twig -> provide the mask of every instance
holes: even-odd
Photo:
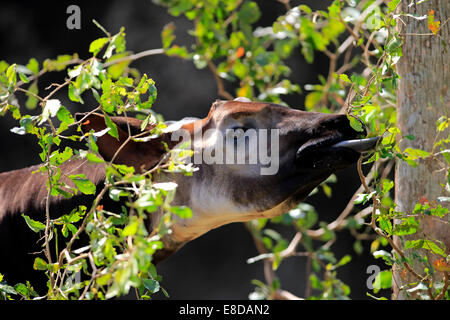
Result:
[[[444,284],[441,292],[436,296],[436,300],[440,300],[444,298],[445,294],[447,291],[449,285],[450,279],[449,281],[449,276],[448,272],[443,272],[443,278]]]
[[[152,49],[140,52],[140,53],[135,54],[120,58],[104,63],[103,65],[105,68],[118,63],[137,60],[142,58],[145,57],[153,55],[164,54],[165,50],[161,48],[157,48],[159,49]]]
[[[80,295],[79,300],[83,300],[94,280],[96,276],[97,272],[97,267],[96,267],[91,251],[88,256],[89,258],[90,263],[93,270],[91,278],[89,283],[85,288],[82,294]]]
[[[270,300],[305,300],[293,294],[288,291],[284,290],[275,290],[269,297]]]
[[[218,91],[218,95],[228,100],[232,100],[233,98],[233,96],[225,90],[223,82],[221,78],[219,77],[216,66],[209,60],[207,60],[207,64],[209,68],[213,74],[217,85]]]
[[[271,287],[276,276],[272,268],[271,261],[266,259],[264,259],[264,274],[266,282],[267,283],[268,283]],[[267,253],[267,251],[262,242],[258,239],[253,230],[249,224],[249,223],[244,224],[246,225],[251,234],[258,252],[258,253],[262,254]]]
[[[236,3],[233,11],[227,18],[224,22],[223,24],[223,28],[226,28],[232,21],[235,17],[237,12],[237,10],[240,6],[242,4],[243,0],[238,0]]]
[[[292,8],[290,4],[290,0],[276,0],[281,3],[285,6],[285,7],[287,11],[291,10]]]
[[[41,101],[43,101],[43,98],[42,98],[38,95],[28,90],[24,89],[20,87],[15,88],[16,91],[20,91],[25,93],[28,94],[32,95],[32,96]]]
[[[280,252],[280,256],[283,258],[291,256],[296,253],[296,249],[302,238],[302,234],[301,232],[297,232],[289,244],[287,248]]]

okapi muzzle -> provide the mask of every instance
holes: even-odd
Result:
[[[177,122],[171,122],[163,134],[140,142],[128,139],[129,135],[141,133],[141,120],[123,117],[111,117],[112,121],[117,125],[119,138],[105,134],[97,138],[98,151],[104,160],[135,167],[136,171],[145,171],[155,167],[167,152],[166,146],[173,148],[187,143],[194,152],[194,156],[184,161],[191,162],[197,169],[191,177],[176,173],[156,173],[153,177],[154,182],[174,181],[178,186],[173,205],[187,205],[193,210],[193,217],[188,219],[173,218],[172,233],[163,236],[164,247],[154,258],[155,263],[171,254],[188,242],[221,225],[264,217],[268,218],[283,214],[294,207],[331,174],[356,162],[362,153],[374,148],[379,138],[364,138],[367,132],[354,131],[347,116],[300,111],[275,104],[255,102],[240,98],[232,101],[215,101],[205,119],[188,118]],[[29,230],[20,214],[25,214],[36,220],[45,221],[46,177],[40,173],[32,174],[39,166],[32,167],[0,174],[0,273],[5,274],[8,282],[23,282],[39,276],[32,268],[36,252],[41,252],[40,235]],[[62,176],[70,174],[83,174],[101,189],[105,181],[105,164],[90,164],[84,159],[74,158],[61,165]],[[75,206],[83,204],[89,206],[94,196],[76,195],[69,199],[54,196],[50,200],[50,211],[54,218],[60,215],[69,213]],[[76,114],[77,120],[82,120],[82,130],[85,134],[91,131],[99,132],[107,128],[103,114]],[[105,210],[120,212],[121,205],[105,196],[102,201]],[[151,232],[158,223],[163,212],[155,212],[149,219],[148,227]],[[148,125],[145,130],[151,130],[153,125]],[[64,181],[70,186],[72,181]]]

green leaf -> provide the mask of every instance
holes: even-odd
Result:
[[[119,84],[123,86],[129,87],[133,87],[133,79],[129,77],[125,77],[121,76],[116,83],[117,84]]]
[[[342,266],[350,262],[352,258],[350,255],[346,255],[335,265],[335,269],[337,267]]]
[[[319,103],[323,96],[322,92],[316,91],[315,91],[308,94],[305,99],[305,105],[306,109],[310,111],[312,109]]]
[[[106,285],[109,281],[111,279],[112,275],[111,273],[107,273],[101,276],[96,279],[97,284],[101,286]]]
[[[69,61],[72,59],[78,59],[78,54],[73,54],[75,55],[58,55],[56,60],[46,59],[43,64],[43,68],[46,70],[51,71],[61,71],[65,69],[69,65]]]
[[[17,77],[16,74],[16,69],[17,65],[16,64],[12,64],[11,67],[10,65],[6,71],[6,76],[8,80],[9,84],[11,87],[15,86]]]
[[[424,241],[423,239],[420,239],[416,240],[408,240],[405,242],[404,249],[418,249],[422,248]]]
[[[237,77],[241,78],[241,79],[245,77],[247,75],[248,71],[247,67],[239,60],[236,60],[233,67],[233,71]]]
[[[450,121],[450,119],[445,116],[441,116],[436,122],[437,131],[444,131],[450,124],[449,119]]]
[[[55,195],[54,192],[57,194],[59,194],[68,199],[69,197],[70,199],[73,195],[73,194],[64,190],[60,188],[55,186],[52,190],[52,195]]]
[[[416,233],[419,226],[419,224],[415,219],[414,217],[410,217],[399,223],[395,224],[392,234],[399,236],[402,236]]]
[[[81,94],[80,90],[73,85],[73,83],[70,83],[68,89],[68,96],[71,101],[83,103],[83,101],[81,98],[80,94]]]
[[[164,26],[164,27],[161,33],[161,37],[163,46],[164,49],[168,49],[171,45],[172,43],[175,39],[174,31],[175,29],[175,25],[173,22]]]
[[[341,12],[341,2],[339,0],[335,0],[328,8],[328,13],[329,11],[330,16],[335,17]]]
[[[314,49],[311,43],[307,41],[302,41],[301,44],[302,45],[301,52],[305,58],[306,62],[310,64],[314,62]]]
[[[272,266],[272,270],[276,271],[281,263],[283,259],[281,255],[276,253],[275,254],[273,258]]]
[[[32,219],[27,216],[28,215],[22,214],[22,216],[30,229],[35,232],[38,232],[45,229],[46,228],[45,224],[42,223],[38,221]]]
[[[122,236],[130,236],[135,235],[138,230],[139,225],[139,221],[137,220],[136,220],[125,227],[122,232]]]
[[[23,81],[25,83],[29,83],[29,81],[30,81],[26,75],[20,72],[19,71],[19,76],[22,82]]]
[[[103,159],[92,153],[87,153],[86,155],[86,159],[87,158],[89,162],[96,163],[104,163],[105,161]]]
[[[65,162],[70,159],[73,155],[73,150],[69,147],[65,147],[64,151],[59,153],[57,158],[58,158],[57,166]]]
[[[309,204],[305,203],[300,203],[297,207],[289,211],[288,214],[290,217],[297,220],[297,225],[302,228],[307,229],[308,229],[315,225],[318,219],[318,215],[314,207]]]
[[[28,93],[26,93],[27,97],[28,97],[26,102],[25,105],[28,109],[33,109],[36,107],[39,100],[33,95]],[[38,89],[37,82],[35,81],[29,86],[28,91],[36,95],[38,94]]]
[[[170,296],[168,292],[162,287],[160,287],[161,290],[166,298],[170,298]]]
[[[434,216],[437,216],[441,218],[445,216],[449,211],[450,210],[446,208],[441,206],[442,205],[438,205],[437,207],[430,210],[430,214]],[[437,201],[445,201],[444,199],[447,197],[438,197]],[[448,202],[450,199],[450,198],[447,200]]]
[[[91,42],[89,49],[89,52],[93,53],[94,56],[97,55],[100,50],[109,42],[109,38],[105,37],[102,37]]]
[[[445,247],[445,246],[441,241],[440,243],[442,247],[442,248],[436,243],[434,241],[430,240],[424,240],[424,242],[422,248],[429,250],[435,254],[443,256],[445,258],[447,257]]]
[[[155,280],[151,279],[144,279],[143,281],[144,287],[152,293],[155,293],[159,291],[160,287],[159,282]]]
[[[171,212],[174,213],[183,219],[192,217],[192,212],[190,208],[186,206],[172,206],[170,209]]]
[[[363,124],[356,118],[352,116],[348,115],[347,116],[348,120],[349,118],[350,124],[350,125],[355,131],[360,132],[364,131],[363,126]]]
[[[415,240],[407,240],[405,243],[404,248],[407,249],[425,249],[430,251],[438,255],[440,255],[447,258],[445,245],[442,243],[439,244],[443,247],[440,247],[438,244],[431,240],[423,239],[419,239]]]
[[[38,257],[34,260],[33,268],[36,270],[47,270],[48,268],[48,264],[42,259]]]
[[[60,107],[56,115],[59,120],[67,124],[71,124],[75,122],[74,118],[73,117],[69,111],[64,106],[60,106]]]
[[[119,137],[118,130],[116,125],[106,113],[104,113],[105,121],[106,124],[109,129],[110,127],[110,130],[108,132],[111,136],[117,139],[119,139]]]
[[[400,0],[393,0],[389,2],[388,1],[387,5],[389,9],[389,12],[393,12],[397,6],[400,2]]]
[[[383,193],[385,193],[392,189],[394,186],[394,182],[392,180],[388,179],[383,179],[382,184],[383,188],[381,189],[383,189]]]
[[[363,253],[364,249],[360,240],[356,240],[353,245],[353,249],[357,254],[361,254]]]
[[[377,274],[377,275],[373,284],[374,291],[377,292],[381,289],[387,289],[391,288],[392,280],[392,274],[391,270],[384,270]]]
[[[309,6],[305,5],[299,5],[298,8],[302,11],[303,11],[308,14],[311,14],[312,12],[312,10]]]
[[[26,66],[26,68],[30,70],[33,74],[37,74],[39,71],[39,65],[38,61],[34,58],[31,58]]]
[[[340,80],[342,80],[347,83],[351,84],[351,82],[347,75],[345,74],[340,74],[339,77]]]
[[[28,281],[27,284],[27,285],[20,283],[19,283],[14,286],[14,290],[18,293],[24,296],[33,296],[33,297],[37,296],[37,294],[30,285]]]
[[[390,235],[392,232],[392,224],[388,218],[381,217],[377,219],[379,220],[378,221],[381,229],[388,233]]]
[[[0,284],[0,293],[13,294],[17,294],[16,290],[12,287],[8,285],[4,284]]]
[[[242,5],[238,13],[238,19],[242,22],[247,24],[251,24],[255,22],[260,18],[261,14],[260,10],[256,2],[250,1],[245,1]]]
[[[113,164],[114,168],[116,168],[121,174],[125,175],[129,174],[133,174],[135,172],[135,168],[134,167],[120,164]]]
[[[166,54],[169,56],[173,56],[178,57],[183,59],[187,59],[189,57],[189,53],[185,46],[181,46],[175,45],[166,50]]]
[[[420,158],[424,158],[430,156],[431,153],[427,151],[419,149],[410,148],[406,148],[403,153],[407,153],[409,161],[410,160],[415,160]]]
[[[115,62],[113,61],[115,60],[123,58],[127,56],[127,54],[125,53],[119,53],[121,54],[116,54],[107,60],[107,62],[112,62],[113,64],[107,68],[108,72],[108,73],[113,79],[117,79],[124,73],[125,69],[129,65],[131,61]]]
[[[75,175],[69,175],[69,177],[74,183],[81,192],[85,194],[95,194],[96,188],[96,187],[90,180],[86,178],[85,174],[79,174]]]

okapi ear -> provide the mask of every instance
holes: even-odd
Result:
[[[149,140],[145,142],[138,142],[128,139],[130,131],[132,136],[142,132],[141,127],[142,121],[137,119],[126,117],[111,117],[112,122],[116,123],[118,134],[118,139],[106,133],[96,139],[100,155],[108,162],[112,160],[113,163],[126,165],[135,167],[137,172],[147,170],[155,166],[166,152],[163,142],[167,143],[168,147],[171,148],[176,144],[176,141],[170,141],[170,136],[166,134]],[[75,117],[77,121],[82,120],[81,127],[83,133],[87,133],[91,130],[98,132],[106,129],[107,127],[105,116],[97,113],[93,113],[88,115],[81,113],[76,113]],[[145,130],[151,130],[153,126],[148,125]]]

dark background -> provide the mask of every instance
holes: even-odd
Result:
[[[47,58],[54,58],[60,54],[78,53],[82,59],[89,57],[88,47],[91,41],[104,35],[92,22],[93,18],[114,35],[122,25],[126,31],[127,49],[136,52],[161,47],[160,33],[165,24],[174,21],[176,25],[177,44],[189,45],[194,39],[186,33],[193,25],[185,18],[174,18],[168,15],[165,8],[153,4],[150,0],[112,1],[0,2],[0,59],[11,63],[26,64],[29,58],[34,57],[41,63]],[[188,244],[178,252],[157,267],[163,278],[162,285],[174,299],[247,299],[249,292],[253,291],[252,279],[263,280],[262,263],[247,264],[246,259],[257,255],[251,236],[242,223],[234,223],[212,231]],[[159,55],[149,57],[133,62],[132,66],[154,79],[158,89],[158,97],[153,109],[169,120],[176,120],[186,116],[205,117],[213,100],[218,99],[216,86],[213,76],[207,69],[197,70],[191,62]],[[0,118],[0,172],[18,169],[41,162],[38,155],[40,151],[33,135],[20,136],[10,132],[11,128],[17,126],[17,122],[10,115]],[[362,256],[352,250],[354,239],[347,231],[338,233],[338,240],[332,247],[338,260],[346,254],[352,254],[352,262],[338,270],[338,277],[351,287],[351,299],[366,299],[367,265],[377,264],[383,269],[383,263],[372,259],[366,242]],[[338,173],[338,184],[333,190],[333,196],[330,200],[320,192],[308,198],[307,202],[315,206],[322,220],[331,222],[341,212],[360,183],[354,166]],[[317,54],[314,64],[307,64],[298,50],[288,62],[292,70],[291,80],[301,85],[318,82],[317,75],[328,73],[328,59]],[[283,288],[301,296],[305,295],[305,257],[294,257],[283,261],[278,271]],[[277,17],[285,12],[284,5],[274,0],[258,1],[263,14],[257,25],[270,26]],[[67,8],[72,3],[81,7],[81,30],[70,30],[66,28]],[[54,96],[73,112],[83,112],[91,110],[95,104],[86,103],[82,105],[71,102],[64,92]],[[50,83],[63,81],[65,73],[52,73],[41,78],[39,89],[43,90]],[[291,107],[302,109],[305,95],[291,95],[284,99]],[[325,9],[332,1],[292,1],[293,5],[303,3],[315,9]],[[292,237],[293,231],[276,226],[286,236]],[[19,96],[19,102],[23,105],[25,100]],[[165,298],[161,293],[155,298]],[[234,88],[227,87],[232,93]]]

